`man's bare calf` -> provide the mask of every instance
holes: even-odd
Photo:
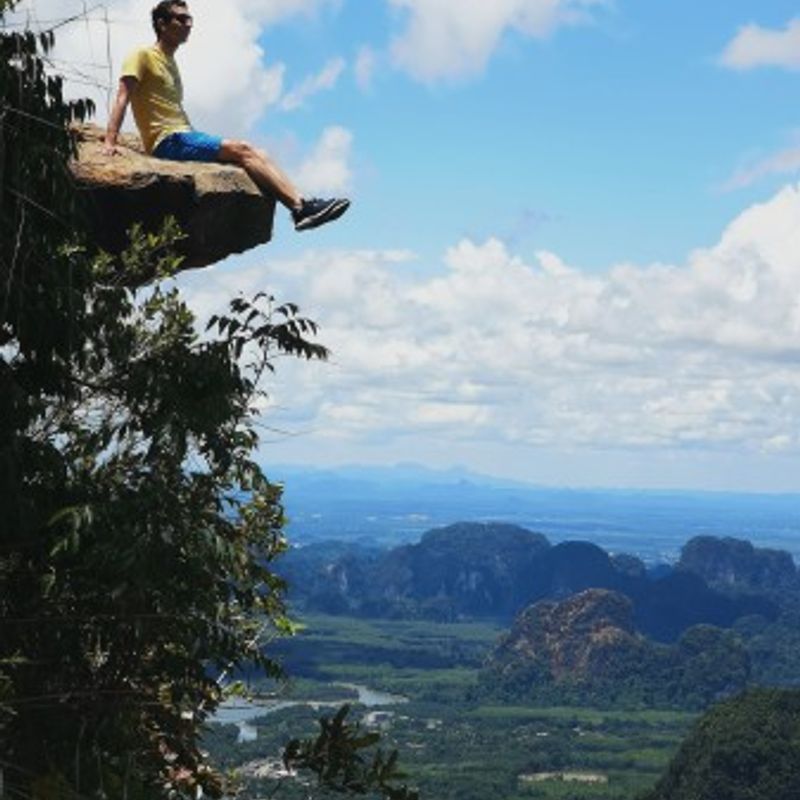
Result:
[[[244,141],[224,139],[219,151],[219,161],[227,163],[233,163],[243,168],[255,183],[264,191],[274,194],[281,203],[291,211],[299,210],[302,204],[302,197],[289,178],[265,152]]]

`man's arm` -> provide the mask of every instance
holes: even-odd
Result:
[[[119,82],[117,95],[108,122],[105,139],[105,151],[108,156],[119,152],[116,146],[117,138],[123,122],[132,95],[138,84],[138,80],[132,76],[123,76]]]

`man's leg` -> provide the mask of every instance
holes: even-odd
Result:
[[[349,200],[342,198],[325,199],[311,198],[303,198],[291,181],[275,163],[262,151],[243,141],[223,140],[217,154],[217,159],[222,162],[233,163],[244,169],[251,178],[261,189],[276,195],[279,201],[290,210],[297,231],[309,230],[334,220],[343,215],[350,205]]]
[[[345,198],[322,199],[302,197],[289,179],[265,153],[242,141],[226,140],[198,131],[190,130],[175,132],[166,136],[158,145],[152,154],[156,157],[170,160],[231,163],[240,166],[262,190],[275,195],[281,203],[289,209],[297,232],[309,230],[339,218],[349,208],[350,202]]]
[[[302,197],[296,188],[282,170],[269,158],[265,152],[255,148],[247,142],[224,139],[220,148],[218,157],[220,161],[235,164],[243,168],[254,182],[262,189],[275,195],[280,202],[290,210],[298,210],[302,204]]]

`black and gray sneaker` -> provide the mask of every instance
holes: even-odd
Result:
[[[324,199],[312,198],[303,201],[300,208],[292,211],[295,230],[300,231],[312,229],[338,218],[348,209],[351,202],[347,199]]]

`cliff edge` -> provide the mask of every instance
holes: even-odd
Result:
[[[241,168],[230,165],[167,161],[146,156],[138,137],[126,134],[120,137],[118,154],[109,157],[103,151],[104,130],[94,125],[82,125],[74,129],[77,145],[77,157],[70,162],[70,170],[80,191],[85,194],[90,221],[99,245],[113,254],[121,252],[128,242],[127,231],[138,221],[147,230],[158,231],[167,216],[174,216],[186,237],[178,248],[184,257],[183,268],[203,267],[270,241],[272,235],[275,200],[263,194]]]

